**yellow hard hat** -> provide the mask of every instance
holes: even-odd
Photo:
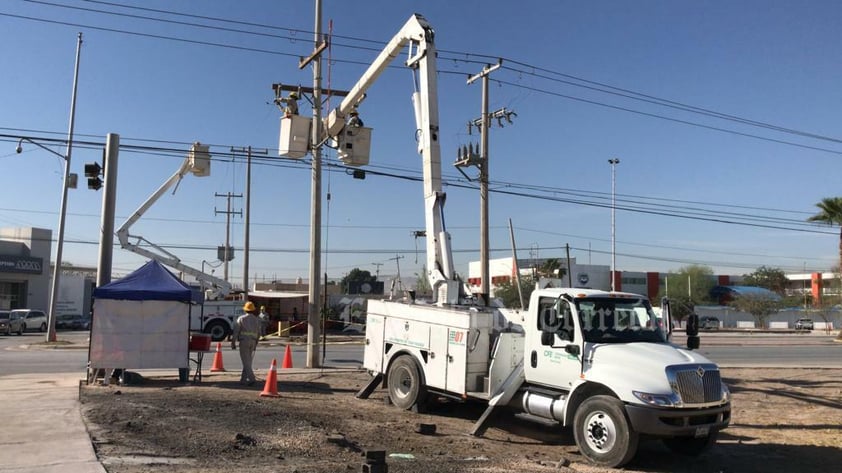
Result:
[[[252,312],[256,310],[255,306],[252,301],[248,301],[244,304],[243,309],[246,312]]]
[[[292,99],[298,99],[299,97],[298,93],[293,91],[293,92],[290,93],[288,97]]]

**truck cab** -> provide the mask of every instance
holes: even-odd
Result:
[[[522,318],[525,336],[524,382],[514,399],[525,412],[572,426],[577,443],[590,461],[608,466],[619,466],[633,458],[640,435],[662,438],[667,447],[678,453],[698,454],[714,443],[718,432],[730,423],[730,395],[715,364],[698,353],[672,344],[669,340],[668,326],[656,316],[647,298],[636,294],[579,289],[547,289],[533,292],[529,308]]]

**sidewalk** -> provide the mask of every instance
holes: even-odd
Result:
[[[93,449],[90,437],[82,418],[79,397],[79,384],[83,379],[82,373],[64,373],[60,374],[30,374],[0,376],[0,397],[4,403],[3,418],[6,428],[0,429],[0,471],[18,473],[106,473],[105,469],[99,462]]]

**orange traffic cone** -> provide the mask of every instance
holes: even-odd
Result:
[[[293,368],[291,349],[291,348],[288,344],[286,347],[284,356],[282,364],[282,368],[285,369],[289,368]]]
[[[271,364],[269,370],[265,383],[264,389],[260,394],[261,397],[279,397],[277,386],[277,378],[276,359],[273,359]]]
[[[213,372],[222,372],[227,371],[224,369],[223,362],[221,344],[222,343],[218,342],[215,353],[212,367],[210,371]]]

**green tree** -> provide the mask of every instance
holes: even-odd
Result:
[[[420,273],[415,273],[416,280],[415,287],[416,294],[419,296],[423,295],[427,296],[431,295],[431,289],[427,272],[426,264],[423,264]]]
[[[536,269],[538,276],[549,278],[562,278],[567,274],[566,268],[562,266],[560,259],[556,258],[548,258]]]
[[[743,284],[749,286],[756,286],[768,289],[780,295],[784,295],[786,289],[788,284],[788,280],[784,272],[781,269],[762,266],[750,274],[743,276]]]
[[[834,197],[830,198],[825,198],[815,205],[820,209],[820,212],[808,218],[807,221],[814,222],[825,223],[832,226],[835,225],[840,225],[840,234],[838,248],[839,262],[842,267],[842,197]]]
[[[341,279],[340,284],[346,291],[351,283],[372,283],[377,280],[376,276],[372,275],[368,270],[362,270],[358,268],[354,268],[345,276]]]
[[[494,290],[494,297],[500,300],[506,308],[520,308],[520,298],[516,282],[516,278],[497,284]],[[524,305],[528,306],[530,296],[535,287],[535,279],[531,276],[521,276],[521,290],[523,294],[524,301]]]
[[[671,303],[670,307],[672,316],[678,321],[682,321],[688,315],[694,311],[696,304],[711,303],[710,292],[714,285],[713,271],[710,267],[702,265],[689,265],[679,269],[677,273],[667,274],[665,286],[659,292],[659,298],[668,297]]]
[[[760,328],[767,328],[767,320],[769,316],[777,312],[781,307],[781,302],[773,297],[767,295],[749,294],[744,294],[735,298],[729,305],[742,312],[750,313],[756,320]]]

